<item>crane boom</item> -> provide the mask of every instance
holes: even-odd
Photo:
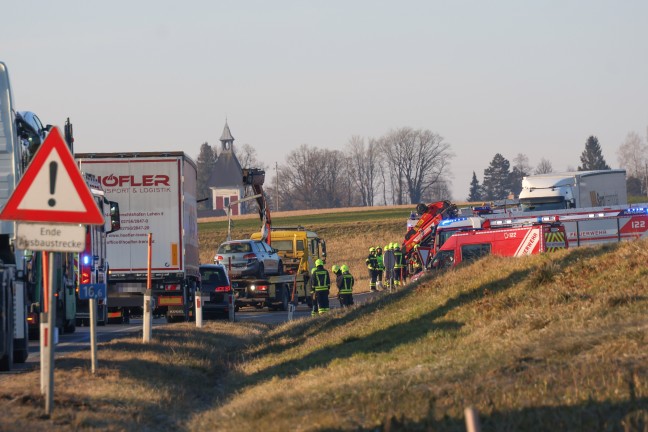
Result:
[[[271,244],[271,217],[269,205],[263,190],[263,186],[265,179],[265,170],[254,168],[246,168],[242,170],[242,181],[245,186],[251,186],[257,202],[259,216],[262,223],[261,232],[261,240],[265,242],[269,245]]]

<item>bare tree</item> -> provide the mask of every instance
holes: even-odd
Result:
[[[534,174],[544,174],[553,172],[552,164],[551,163],[548,159],[542,158],[540,162],[534,171]]]
[[[234,153],[242,168],[257,168],[267,170],[267,165],[260,161],[258,157],[257,152],[255,148],[248,144],[244,144],[239,148],[234,146]]]
[[[529,158],[525,154],[519,153],[517,155],[513,160],[513,169],[519,170],[524,176],[531,174],[532,168],[529,162]]]
[[[414,130],[408,126],[391,132],[381,139],[380,145],[388,167],[392,189],[392,195],[396,204],[403,204],[406,198],[411,203],[419,203],[429,190],[448,175],[448,169],[449,161],[453,155],[448,144],[444,142],[442,137],[428,130]]]
[[[645,195],[648,190],[648,146],[640,136],[634,132],[630,132],[627,136],[623,144],[621,144],[617,152],[619,163],[621,167],[626,169],[628,177],[634,177],[640,180],[642,185],[641,189],[641,193]]]

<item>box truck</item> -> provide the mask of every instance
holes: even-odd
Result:
[[[523,211],[536,211],[623,205],[627,204],[626,171],[622,169],[612,170],[581,171],[543,174],[524,177],[522,183],[522,189],[519,196],[520,205]]]
[[[200,278],[198,240],[196,191],[197,181],[197,170],[195,162],[182,152],[144,152],[140,153],[79,153],[74,156],[82,171],[91,172],[97,176],[108,200],[117,202],[120,210],[121,230],[107,236],[107,255],[109,260],[107,305],[109,321],[128,322],[131,314],[140,314],[147,285],[148,253],[148,235],[152,234],[151,275],[151,287],[155,305],[154,314],[165,314],[168,321],[187,320],[193,315],[193,297]]]

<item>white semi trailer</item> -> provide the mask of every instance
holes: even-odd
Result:
[[[520,205],[523,211],[538,211],[568,209],[575,209],[623,205],[627,204],[626,171],[622,169],[612,170],[584,171],[541,174],[524,177],[522,183],[522,189],[519,197]]]
[[[107,236],[107,254],[110,262],[107,303],[109,321],[127,321],[131,314],[140,314],[147,285],[148,235],[152,233],[152,294],[156,301],[156,313],[166,315],[169,321],[189,319],[193,311],[193,298],[199,279],[199,262],[196,195],[197,171],[194,161],[182,152],[144,152],[140,153],[77,153],[75,157],[81,169],[94,174],[98,177],[108,199],[119,204],[121,223],[120,231]]]

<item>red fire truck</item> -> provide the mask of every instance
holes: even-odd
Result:
[[[561,224],[557,223],[538,223],[526,225],[496,228],[474,229],[455,232],[445,240],[431,261],[430,268],[439,269],[455,266],[462,262],[472,261],[489,254],[518,257],[566,248],[567,246],[565,227]]]

